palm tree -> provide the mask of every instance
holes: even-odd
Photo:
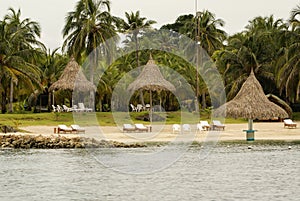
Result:
[[[157,22],[152,20],[148,20],[144,17],[142,17],[141,18],[139,10],[135,13],[132,12],[130,13],[125,12],[125,14],[127,22],[123,20],[122,27],[123,32],[130,32],[131,34],[131,41],[135,43],[136,59],[137,67],[141,66],[140,65],[139,56],[139,34],[141,34],[142,30],[148,28],[150,28],[152,24],[156,23]],[[140,99],[142,103],[142,105],[145,105],[144,102],[142,90],[140,90]]]
[[[228,96],[227,98],[230,99],[234,97],[243,83],[247,78],[252,69],[262,84],[266,92],[271,93],[277,93],[277,89],[274,88],[275,82],[275,61],[278,55],[278,51],[281,49],[280,39],[281,35],[285,32],[286,26],[281,19],[277,20],[274,20],[273,16],[263,18],[261,17],[254,18],[246,28],[244,32],[233,35],[228,40],[228,45],[220,50],[215,52],[214,58],[215,58],[220,71],[224,73]]]
[[[207,10],[201,12],[197,12],[196,16],[191,15],[187,15],[179,16],[174,24],[170,24],[162,27],[163,28],[168,28],[178,32],[187,36],[193,40],[195,40],[197,43],[193,42],[187,46],[183,47],[187,56],[188,56],[190,61],[196,63],[202,63],[198,55],[200,51],[195,54],[195,52],[190,52],[190,50],[194,51],[195,49],[199,50],[198,44],[205,50],[207,51],[210,56],[217,50],[223,47],[223,43],[226,37],[226,33],[220,28],[224,26],[224,22],[220,19],[216,19],[215,15]],[[207,88],[203,84],[199,78],[196,72],[196,85],[195,90],[197,99],[199,99],[199,94],[200,90],[199,85],[201,85],[202,108],[206,108],[206,100]],[[198,110],[198,106],[196,106],[196,111]]]
[[[144,17],[140,17],[140,12],[138,11],[135,13],[132,12],[130,13],[125,12],[125,14],[127,22],[125,21],[123,21],[123,27],[122,27],[124,32],[131,32],[132,36],[132,40],[135,44],[136,55],[137,67],[139,67],[139,46],[138,37],[140,33],[141,33],[143,29],[150,28],[152,24],[155,24],[156,22],[157,21],[149,20],[148,20]]]
[[[7,96],[5,89],[9,88],[10,92],[10,104],[9,111],[13,112],[12,101],[13,103],[14,86],[21,82],[26,83],[27,87],[32,91],[34,90],[35,86],[40,86],[40,71],[38,67],[34,64],[34,60],[39,53],[39,51],[33,47],[36,46],[44,47],[36,38],[40,36],[40,28],[38,23],[30,20],[29,18],[22,20],[20,19],[21,13],[19,9],[16,13],[15,9],[9,8],[10,13],[5,16],[3,21],[1,21],[1,35],[0,42],[1,40],[0,57],[0,68],[2,77],[0,77],[1,82],[3,87],[2,96],[2,112],[5,112],[6,108],[5,104],[5,100]],[[6,87],[7,83],[9,83],[9,87]]]
[[[94,69],[97,64],[97,59],[100,54],[108,56],[108,52],[107,47],[103,46],[104,48],[96,50],[99,45],[105,43],[105,41],[112,37],[116,35],[116,29],[115,25],[119,20],[110,14],[110,0],[79,0],[75,7],[75,11],[69,12],[66,18],[66,23],[63,30],[63,35],[65,39],[63,46],[63,50],[66,48],[69,55],[73,55],[78,62],[80,62],[83,56],[85,57],[93,52],[94,56],[93,55],[94,60],[90,68],[90,80],[92,83],[94,79],[93,75]]]
[[[287,101],[288,101],[293,103],[300,100],[300,50],[299,52],[300,46],[299,38],[300,36],[300,23],[299,19],[300,15],[300,7],[299,5],[294,9],[292,10],[291,15],[289,22],[291,29],[284,35],[285,42],[281,52],[282,53],[277,61],[277,84],[279,88],[281,93],[285,92],[286,97]]]
[[[65,39],[63,46],[63,49],[67,48],[68,55],[73,55],[80,64],[82,57],[85,58],[92,53],[90,61],[89,70],[89,76],[92,83],[94,82],[94,73],[97,66],[98,68],[98,61],[100,56],[106,57],[111,60],[111,52],[114,51],[114,45],[111,43],[104,43],[109,39],[116,36],[116,26],[120,21],[120,19],[112,16],[110,12],[110,0],[79,0],[75,7],[75,11],[69,12],[66,18],[66,23],[63,30],[63,35]],[[91,108],[94,98],[94,94],[92,91],[90,94],[90,104]],[[98,46],[101,45],[101,48]]]
[[[289,21],[292,28],[292,30],[299,29],[300,27],[300,19],[297,17],[300,16],[300,5],[299,5],[291,11],[290,21],[289,19]]]

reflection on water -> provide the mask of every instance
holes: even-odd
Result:
[[[163,170],[149,174],[124,174],[105,167],[95,159],[94,155],[85,150],[0,150],[0,172],[1,176],[0,185],[0,200],[130,200],[260,200],[299,200],[300,174],[300,146],[294,146],[289,151],[288,146],[253,146],[253,149],[248,149],[246,145],[242,146],[218,146],[212,149],[209,155],[205,158],[199,158],[200,148],[194,147],[182,155],[180,159]],[[102,149],[96,150],[102,155],[108,158],[112,156],[132,153],[136,154],[152,152],[147,148],[140,148],[136,149]],[[122,162],[114,161],[114,166],[123,166]]]

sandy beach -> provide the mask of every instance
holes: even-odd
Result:
[[[223,141],[246,140],[246,133],[242,130],[246,130],[248,126],[246,122],[242,124],[227,124],[224,131],[196,131],[196,125],[191,125],[192,130],[191,132],[177,133],[172,133],[172,125],[153,125],[152,132],[136,133],[123,133],[122,128],[111,126],[85,127],[86,132],[78,134],[54,134],[54,126],[35,126],[21,127],[21,129],[28,132],[19,134],[44,135],[58,135],[72,137],[83,136],[98,139],[110,140],[127,143],[140,142],[175,142],[196,141],[201,142],[211,140]],[[284,128],[283,123],[281,122],[261,122],[257,123],[254,123],[254,130],[258,130],[255,133],[255,140],[280,140],[289,141],[300,140],[300,127],[299,129],[300,122],[295,122],[298,124],[297,128]]]

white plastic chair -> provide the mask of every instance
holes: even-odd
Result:
[[[73,110],[73,109],[66,106],[67,105],[62,105],[64,110],[64,111],[68,112],[72,112]]]
[[[137,112],[143,111],[143,107],[144,108],[142,104],[137,104],[136,108],[137,110]]]
[[[172,128],[173,132],[173,134],[176,132],[180,132],[181,130],[181,126],[178,124],[173,124]]]
[[[53,112],[56,112],[57,110],[55,106],[53,105],[52,104]]]
[[[84,111],[87,112],[91,112],[94,110],[91,108],[86,108],[83,103],[78,103],[78,105],[79,109]]]
[[[183,124],[182,127],[183,132],[191,132],[191,126],[188,124]]]
[[[132,111],[133,112],[137,112],[137,108],[132,104],[130,104]]]

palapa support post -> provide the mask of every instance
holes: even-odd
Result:
[[[252,141],[256,140],[255,139],[255,131],[257,130],[253,130],[253,119],[248,119],[248,130],[242,130],[246,132],[246,140],[251,142]]]

